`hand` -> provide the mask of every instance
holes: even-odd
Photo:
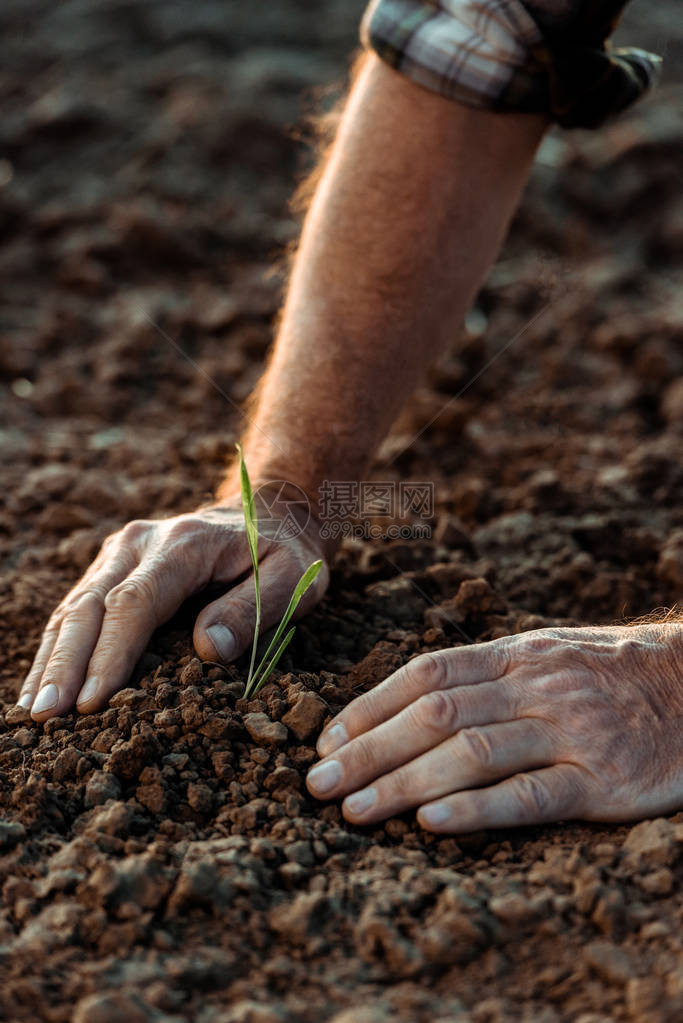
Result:
[[[51,615],[32,666],[22,688],[19,702],[39,721],[70,711],[75,703],[84,714],[95,711],[126,682],[155,629],[174,614],[183,601],[212,582],[229,584],[249,570],[251,565],[240,499],[236,499],[165,520],[134,521],[106,539],[93,564]],[[255,601],[253,573],[201,611],[194,628],[193,643],[201,659],[229,663],[252,643],[255,624]],[[259,538],[263,630],[277,623],[283,615],[297,581],[312,561],[324,557],[316,520],[310,519],[303,532],[289,541]],[[330,575],[326,564],[303,599],[296,615],[304,614],[322,597]],[[270,509],[276,523],[280,513],[277,506]]]
[[[309,772],[307,786],[316,798],[345,798],[342,808],[346,820],[365,826],[418,806],[418,823],[430,831],[449,833],[532,824],[575,818],[598,821],[622,821],[673,812],[683,807],[683,624],[669,624],[582,629],[546,629],[486,643],[419,655],[370,692],[356,699],[329,724],[319,739],[318,751],[324,759]]]

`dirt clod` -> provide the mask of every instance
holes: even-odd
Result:
[[[303,742],[312,737],[318,735],[328,710],[326,704],[317,694],[310,692],[303,692],[298,698],[293,708],[283,716],[282,722],[295,736],[299,740]]]
[[[266,746],[282,746],[287,740],[287,728],[279,722],[271,721],[265,713],[259,712],[253,712],[243,716],[244,725],[253,740]]]
[[[650,866],[671,866],[679,856],[683,855],[683,830],[666,819],[660,818],[652,821],[645,821],[632,828],[624,843],[623,848],[629,863],[637,867]]]
[[[677,0],[627,4],[617,42],[665,52],[662,84],[644,101],[598,132],[547,133],[503,253],[482,287],[463,330],[452,329],[442,359],[428,370],[375,459],[372,478],[386,483],[433,485],[433,507],[410,511],[411,538],[345,539],[324,602],[300,622],[281,663],[254,699],[244,699],[248,654],[228,666],[199,659],[191,636],[203,605],[226,596],[227,582],[193,598],[156,630],[125,688],[93,714],[66,713],[39,726],[16,701],[50,615],[111,534],[127,523],[190,512],[209,500],[244,428],[243,408],[267,357],[284,281],[271,267],[298,234],[288,200],[309,153],[300,143],[302,115],[322,86],[344,77],[366,0],[273,0],[254,6],[208,0],[93,4],[8,0],[0,6],[0,635],[0,1019],[21,1023],[676,1023],[683,1019],[683,814],[623,825],[575,822],[449,837],[421,832],[412,810],[365,830],[347,823],[338,803],[312,800],[305,783],[320,729],[352,700],[425,652],[561,626],[609,624],[675,604],[683,591],[680,119],[683,43]]]

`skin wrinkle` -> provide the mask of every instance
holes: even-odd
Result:
[[[250,406],[254,423],[243,444],[254,484],[283,477],[302,487],[314,503],[323,479],[359,479],[420,374],[455,333],[499,247],[526,180],[547,119],[517,114],[499,115],[454,104],[410,83],[372,57],[364,59],[309,211],[267,372]],[[346,723],[351,739],[322,764],[345,763],[356,742],[372,769],[362,784],[381,792],[390,770],[388,753],[410,756],[394,720],[432,687],[443,686],[467,709],[462,689],[488,683],[533,703],[537,739],[550,726],[556,750],[551,767],[533,770],[541,742],[519,759],[519,734],[509,746],[492,710],[487,727],[494,755],[515,766],[516,775],[489,786],[485,777],[470,777],[471,790],[457,791],[458,776],[443,775],[453,816],[436,828],[453,832],[488,826],[543,822],[560,816],[615,820],[668,811],[683,804],[680,710],[683,703],[682,625],[547,630],[449,650],[413,661],[375,689],[371,697],[360,696],[331,724]],[[103,585],[108,592],[139,573],[151,573],[160,601],[135,605],[134,615],[105,615],[101,629],[92,629],[88,641],[95,654],[79,679],[60,678],[61,702],[38,720],[69,710],[85,678],[97,669],[101,690],[87,708],[96,709],[120,686],[162,615],[171,613],[199,580],[224,584],[227,592],[202,611],[193,636],[198,655],[206,661],[218,658],[206,627],[239,620],[247,643],[250,614],[247,550],[233,466],[220,492],[226,499],[223,522],[211,508],[165,521],[137,521],[111,538],[66,604],[86,585]],[[272,543],[260,544],[263,578],[273,595],[263,616],[281,616],[282,592],[291,592],[306,554],[325,554],[315,520],[291,545],[292,556],[280,566]],[[422,805],[426,789],[405,762],[398,767],[405,809]],[[434,745],[415,722],[411,750],[424,745],[419,768],[428,777]],[[29,679],[34,692],[56,633],[43,644]],[[187,537],[181,558],[168,558],[173,530]],[[373,823],[387,815],[380,802],[358,823]],[[335,800],[352,794],[343,784],[330,794]],[[320,587],[310,600],[318,599],[330,574],[326,566]],[[559,720],[559,731],[546,723],[550,714]]]
[[[355,822],[369,824],[431,799],[459,807],[446,830],[467,830],[468,813],[479,813],[485,822],[494,793],[508,792],[510,799],[520,798],[520,822],[532,823],[536,795],[544,795],[535,812],[537,820],[582,816],[591,820],[619,821],[678,808],[682,797],[680,780],[683,742],[675,721],[666,718],[666,684],[653,708],[649,686],[643,686],[638,666],[644,657],[651,661],[653,648],[651,627],[642,627],[639,635],[620,626],[586,630],[591,638],[583,652],[575,639],[583,630],[542,630],[524,637],[512,637],[470,649],[476,654],[507,643],[514,663],[503,684],[516,677],[522,696],[522,709],[515,720],[533,719],[537,738],[523,755],[523,769],[510,778],[491,785],[489,770],[482,766],[480,776],[466,780],[463,790],[460,759],[455,756],[445,774],[439,760],[441,749],[458,750],[457,736],[502,743],[490,749],[490,758],[513,765],[515,753],[504,734],[505,727],[464,724],[463,732],[456,721],[452,739],[432,740],[432,749],[416,757],[406,748],[406,763],[387,772],[386,750],[397,748],[393,711],[385,712],[385,733],[357,722],[356,733],[361,737],[333,755],[341,764],[353,757],[356,747],[363,749],[366,765],[375,764],[373,778],[366,770],[359,783],[376,785],[380,799],[370,810],[356,815],[343,803],[345,815]],[[547,685],[541,689],[538,667],[546,671],[559,656],[562,671],[545,675]],[[351,774],[332,795],[337,798],[348,793],[355,783]],[[391,693],[391,679],[376,691],[381,704]],[[431,723],[417,719],[414,731],[427,737]],[[440,778],[439,791],[452,790],[453,796],[439,796],[429,779]],[[667,647],[654,645],[657,662],[666,658]],[[442,652],[443,659],[454,659],[455,650]],[[365,696],[356,700],[356,708],[369,703]],[[396,803],[396,781],[404,796]],[[479,799],[464,810],[462,800]],[[662,757],[662,749],[669,748],[672,758]],[[665,678],[665,674],[653,672],[652,680]],[[677,637],[683,634],[680,625],[675,627]],[[349,711],[342,711],[341,718],[349,718]],[[398,685],[401,669],[394,675]],[[419,657],[412,662],[419,670]]]

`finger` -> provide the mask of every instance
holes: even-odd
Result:
[[[103,600],[99,594],[90,591],[82,594],[71,606],[63,620],[57,638],[45,667],[31,713],[35,720],[41,721],[71,711],[83,681],[90,657],[98,636],[104,612]]]
[[[514,721],[480,727],[465,728],[427,753],[374,781],[373,785],[352,794],[344,801],[342,808],[345,817],[355,823],[364,824],[384,819],[444,795],[489,784],[493,781],[522,771],[552,764],[554,752],[548,731],[534,719],[527,718]]]
[[[461,833],[490,828],[515,827],[583,817],[589,779],[575,764],[563,763],[540,770],[517,774],[494,786],[472,791],[463,791],[420,807],[417,821],[427,830],[442,833]]]
[[[454,686],[466,686],[499,679],[506,673],[509,659],[506,645],[501,639],[487,643],[444,650],[418,656],[399,669],[371,691],[357,698],[332,720],[320,736],[317,747],[320,756],[327,756],[348,741],[392,717],[424,694]]]
[[[109,589],[127,575],[136,559],[134,551],[120,549],[104,559],[101,552],[78,583],[63,599],[53,613],[43,635],[37,655],[22,688],[21,705],[29,709],[37,721],[69,710],[78,687],[71,684],[71,702],[62,693],[64,684],[63,673],[71,674],[69,666],[72,659],[81,657],[81,651],[87,650],[88,658],[96,642],[101,616],[96,610],[96,605],[102,608],[105,595]],[[42,691],[49,686],[53,687],[43,695]],[[41,702],[36,705],[38,695]]]
[[[45,667],[49,659],[58,637],[62,621],[54,620],[54,615],[43,633],[39,647],[28,674],[23,682],[17,704],[28,710],[31,709],[43,675]]]
[[[193,638],[194,646],[201,659],[229,663],[238,657],[253,641],[256,622],[256,599],[253,575],[203,609],[196,621]],[[294,557],[291,551],[284,548],[266,556],[259,566],[259,580],[261,596],[261,629],[265,630],[280,622],[296,585],[304,571],[315,558],[308,560]],[[300,617],[317,600],[316,581],[301,602],[295,617]]]
[[[155,629],[173,615],[184,601],[206,583],[206,576],[171,558],[164,557],[159,550],[151,554],[132,572],[106,594],[100,631],[87,665],[87,678],[77,697],[78,710],[90,714],[126,683]]]
[[[437,747],[460,729],[512,720],[516,717],[518,701],[514,689],[499,681],[432,691],[421,696],[387,721],[352,740],[339,749],[333,759],[325,759],[308,773],[307,784],[312,794],[329,798],[348,793]]]

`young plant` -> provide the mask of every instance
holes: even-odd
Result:
[[[295,626],[284,633],[303,596],[317,576],[322,566],[322,560],[314,561],[306,570],[295,587],[284,615],[269,645],[257,667],[255,669],[256,651],[260,635],[261,613],[261,601],[258,559],[258,522],[253,492],[241,446],[237,445],[240,469],[241,496],[248,543],[253,566],[256,603],[256,621],[248,675],[244,697],[248,699],[256,695],[276,666],[295,633]]]

